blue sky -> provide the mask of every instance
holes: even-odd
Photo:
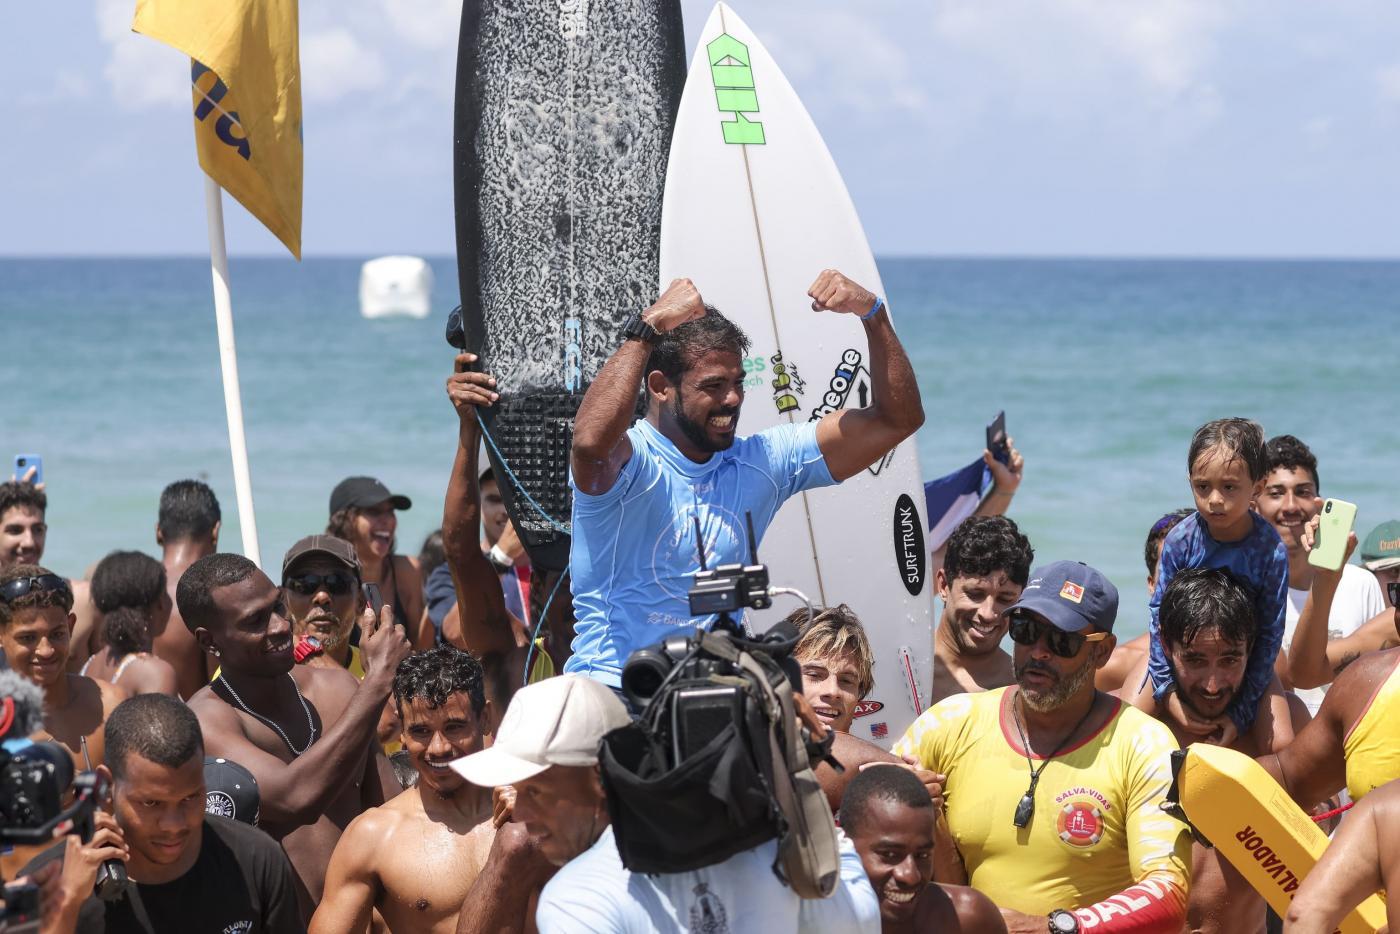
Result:
[[[828,141],[878,253],[988,255],[1400,256],[1400,4],[1384,0],[737,0],[734,4],[782,66]],[[10,41],[0,63],[0,119],[7,128],[0,155],[0,254],[169,254],[207,251],[201,189],[190,127],[187,63],[179,54],[128,31],[134,0],[68,0],[26,4],[10,16]],[[301,13],[306,157],[304,247],[307,254],[452,253],[451,112],[459,1],[447,0],[341,0],[303,4]],[[230,250],[242,254],[275,254],[278,243],[236,206],[228,211]],[[709,11],[709,0],[682,0],[689,41]]]

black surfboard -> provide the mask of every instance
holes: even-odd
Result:
[[[625,320],[655,299],[662,195],[671,134],[686,73],[680,0],[468,0],[463,7],[458,59],[454,132],[454,181],[459,279],[467,346],[498,380],[499,402],[485,413],[490,458],[512,520],[536,565],[554,570],[567,567],[571,502],[567,476],[574,413],[590,381],[618,346]]]

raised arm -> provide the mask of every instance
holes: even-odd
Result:
[[[635,405],[652,347],[647,340],[627,339],[610,358],[588,388],[576,414],[571,453],[571,466],[575,484],[585,493],[599,495],[610,490],[633,453],[626,432],[635,416]],[[642,320],[660,335],[706,313],[701,296],[688,278],[673,281],[652,306],[642,313]]]
[[[364,757],[370,753],[380,713],[391,689],[394,670],[411,649],[401,629],[393,624],[392,607],[386,605],[377,622],[369,610],[360,620],[364,636],[361,647],[366,667],[365,679],[346,694],[341,718],[302,754],[289,763],[263,751],[245,736],[235,708],[209,697],[195,706],[204,734],[206,753],[239,762],[254,775],[261,793],[260,827],[277,839],[297,828],[314,822],[351,781],[364,775]],[[347,673],[313,668],[319,678],[343,677],[353,684],[353,678]]]
[[[845,408],[826,414],[817,425],[817,440],[829,472],[836,481],[843,481],[865,469],[911,435],[923,424],[924,415],[914,372],[883,304],[871,315],[878,297],[836,270],[824,270],[809,289],[813,311],[833,311],[861,316],[867,337],[873,398],[869,407],[857,409]]]
[[[1287,652],[1286,666],[1289,680],[1296,688],[1316,688],[1331,682],[1336,673],[1328,652],[1329,620],[1334,597],[1342,578],[1342,569],[1335,571],[1314,567],[1312,584]],[[1316,541],[1320,516],[1313,516],[1301,535],[1301,543],[1305,551],[1311,551]],[[1357,543],[1355,533],[1349,533],[1342,567],[1350,557]]]
[[[444,626],[444,638],[479,658],[490,654],[507,652],[516,645],[512,618],[505,605],[499,576],[480,548],[480,507],[478,450],[481,432],[476,410],[495,401],[494,379],[487,374],[468,371],[466,367],[477,359],[472,354],[460,354],[456,361],[456,370],[447,382],[447,393],[459,418],[458,446],[445,498],[442,533],[445,556],[457,594],[458,625],[452,633]]]

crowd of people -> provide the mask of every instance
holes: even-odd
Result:
[[[497,477],[480,463],[481,412],[500,397],[473,353],[459,354],[445,388],[459,425],[441,526],[415,558],[396,553],[397,514],[413,504],[373,477],[348,477],[330,492],[326,523],[286,551],[276,580],[241,555],[219,551],[221,506],[207,484],[180,479],[161,493],[155,526],[159,560],[136,550],[113,551],[78,581],[44,568],[46,490],[22,476],[0,485],[0,642],[4,663],[43,692],[42,734],[112,786],[90,836],[4,852],[0,871],[42,886],[45,931],[350,932],[1049,932],[1254,934],[1271,924],[1263,896],[1162,806],[1172,782],[1170,753],[1193,742],[1226,746],[1256,759],[1298,805],[1341,827],[1281,922],[1290,933],[1330,932],[1363,897],[1387,887],[1400,906],[1400,859],[1381,831],[1400,802],[1400,521],[1381,524],[1360,543],[1360,562],[1331,571],[1307,560],[1320,535],[1319,461],[1303,441],[1236,417],[1209,422],[1186,440],[1187,490],[1162,492],[1164,515],[1145,536],[1146,593],[1126,602],[1105,575],[1065,554],[1041,561],[1008,511],[1023,473],[1021,453],[994,467],[995,489],[936,553],[933,704],[885,750],[848,732],[880,669],[861,619],[844,603],[796,612],[797,718],[810,736],[830,739],[831,758],[813,770],[840,832],[831,896],[805,899],[775,869],[779,840],[768,840],[700,868],[647,874],[626,867],[600,765],[604,739],[644,713],[621,683],[631,653],[698,624],[684,596],[698,567],[695,535],[713,564],[744,562],[748,515],[760,540],[786,499],[855,477],[919,429],[924,419],[915,374],[878,296],[831,269],[810,287],[815,329],[827,313],[858,317],[868,340],[872,404],[739,436],[747,337],[682,279],[630,322],[578,407],[571,450],[572,554],[567,573],[533,567],[507,516]],[[130,879],[115,897],[98,898],[93,885],[114,859]],[[1148,633],[1120,643],[1121,616],[1144,619]]]

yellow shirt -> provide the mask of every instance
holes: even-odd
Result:
[[[1358,800],[1371,791],[1400,776],[1400,654],[1397,654],[1397,663],[1376,691],[1362,714],[1343,739],[1347,789],[1353,800]]]
[[[970,884],[989,896],[999,906],[1034,915],[1046,915],[1057,908],[1076,909],[1096,904],[1148,878],[1177,886],[1185,898],[1192,844],[1186,826],[1161,812],[1160,805],[1171,783],[1169,755],[1178,746],[1168,727],[1123,703],[1096,735],[1056,755],[1041,774],[1035,794],[1035,812],[1027,828],[1014,828],[1013,815],[1031,780],[1008,700],[1007,688],[987,692],[949,697],[921,715],[892,749],[896,755],[913,755],[927,768],[946,775],[945,805],[948,824],[968,871]]]

